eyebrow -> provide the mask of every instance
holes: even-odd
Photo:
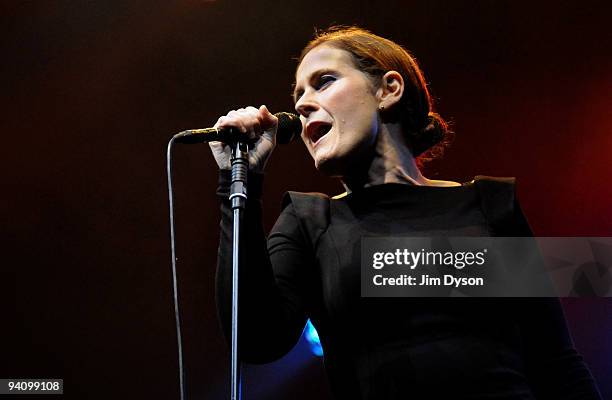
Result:
[[[290,97],[291,97],[295,105],[296,95],[297,95],[296,88],[296,82],[293,82],[291,86],[292,90],[291,91]]]
[[[313,81],[323,75],[330,73],[337,73],[337,70],[330,68],[323,68],[315,71],[310,74],[307,80],[312,86]],[[292,97],[295,104],[303,92],[303,89],[296,87],[297,83],[295,81],[292,85],[293,90],[292,93]]]

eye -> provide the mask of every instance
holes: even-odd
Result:
[[[326,87],[331,83],[336,80],[335,76],[331,75],[324,75],[320,76],[316,83],[316,89],[319,90]]]
[[[303,90],[298,90],[300,91],[294,92],[294,94],[292,96],[294,104],[296,104],[303,94]]]

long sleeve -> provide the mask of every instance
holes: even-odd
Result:
[[[525,353],[526,372],[530,383],[538,399],[591,400],[602,399],[597,386],[588,368],[576,350],[570,334],[560,302],[557,298],[532,298],[528,299],[513,299],[520,304],[517,316]],[[513,221],[511,234],[515,236],[534,236],[518,203],[515,199]]]
[[[601,399],[597,386],[588,368],[574,346],[560,302],[557,298],[516,298],[508,299],[518,325],[522,342],[526,372],[529,383],[537,399],[592,400]],[[489,179],[479,181],[482,199],[481,204],[494,233],[498,236],[521,237],[532,237],[533,233],[516,197],[514,179]]]
[[[526,370],[529,381],[538,399],[593,400],[602,399],[595,382],[588,368],[581,357],[575,349],[558,298],[534,298],[532,299],[514,299],[522,300],[520,310],[519,322],[525,357]]]
[[[239,351],[241,360],[253,363],[263,363],[272,361],[282,356],[292,348],[299,338],[306,322],[305,287],[312,257],[305,250],[303,236],[292,205],[287,205],[278,219],[268,240],[266,240],[262,224],[262,207],[260,196],[264,175],[249,173],[249,197],[243,219],[241,235],[241,266],[239,280]],[[228,196],[231,179],[229,171],[221,171],[218,193],[221,200],[221,226],[216,283],[217,308],[222,328],[228,343],[231,336],[232,248],[232,211]]]

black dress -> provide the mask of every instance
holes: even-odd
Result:
[[[252,173],[249,183],[250,192],[245,219],[243,261],[240,279],[240,357],[242,361],[256,363],[270,362],[282,356],[292,348],[300,336],[307,318],[311,319],[319,334],[325,354],[325,366],[334,396],[339,399],[600,399],[591,374],[573,347],[558,299],[449,298],[361,298],[360,293],[360,240],[362,236],[530,236],[531,232],[514,198],[514,180],[478,177],[471,183],[455,187],[440,187],[388,184],[362,189],[338,200],[319,194],[288,193],[285,197],[283,210],[266,241],[262,226],[260,195],[263,176]],[[231,211],[227,195],[229,188],[229,173],[222,172],[218,193],[223,200],[217,283],[217,300],[219,315],[226,338],[231,334]]]

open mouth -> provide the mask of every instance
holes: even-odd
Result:
[[[309,136],[311,143],[315,144],[332,129],[332,125],[327,123],[321,122],[312,123],[312,125],[309,129]]]

